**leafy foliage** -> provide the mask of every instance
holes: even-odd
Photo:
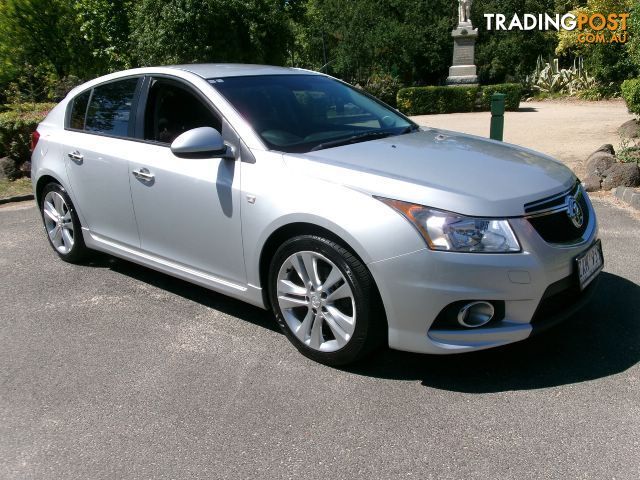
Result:
[[[408,115],[439,114],[458,112],[468,112],[473,110],[478,92],[478,87],[444,87],[428,86],[426,87],[413,87],[401,89],[398,93],[397,104],[399,109],[404,113]]]
[[[82,42],[92,59],[92,68],[95,69],[95,74],[102,74],[131,67],[131,60],[129,54],[129,23],[133,10],[133,0],[74,0],[73,5],[78,33]]]
[[[402,85],[398,77],[390,74],[380,73],[374,72],[367,80],[364,86],[364,90],[391,106],[395,107],[397,94]]]
[[[13,168],[10,172],[6,172],[11,179],[17,178],[21,175],[20,168],[23,163],[29,160],[30,154],[31,135],[53,106],[53,104],[19,104],[17,105],[10,105],[8,110],[0,113],[0,150],[13,161]]]
[[[404,84],[421,83],[440,83],[446,78],[448,66],[451,61],[453,44],[450,34],[456,23],[456,3],[449,0],[416,1],[412,0],[363,0],[346,2],[342,0],[308,0],[306,11],[302,18],[303,29],[295,33],[294,64],[313,67],[353,82],[363,83],[375,72],[385,72],[399,77]]]
[[[60,77],[69,74],[73,68],[81,63],[80,58],[82,52],[73,35],[68,34],[74,30],[73,12],[67,2],[53,0],[6,0],[0,10],[0,44],[4,45],[5,60],[14,72],[24,64],[40,66],[44,69],[51,69]]]
[[[480,82],[486,84],[499,83],[513,81],[522,81],[534,68],[539,55],[546,57],[552,54],[556,45],[556,32],[546,32],[534,30],[524,31],[513,30],[507,31],[487,30],[483,14],[487,12],[495,12],[504,13],[509,20],[516,12],[520,15],[524,12],[537,14],[563,10],[556,7],[554,0],[474,0],[472,11],[472,21],[474,26],[478,26],[479,34],[476,49],[476,60]]]
[[[120,0],[4,0],[0,2],[0,101],[38,101],[60,99],[70,87],[86,79],[131,66],[196,62],[242,62],[297,66],[323,71],[360,85],[393,105],[400,85],[438,85],[444,83],[452,57],[451,31],[457,23],[456,1],[445,0]],[[538,57],[549,58],[557,48],[559,57],[558,72],[553,73],[553,61],[540,88],[555,90],[559,84],[582,84],[579,95],[596,98],[614,93],[622,80],[636,76],[640,70],[640,15],[631,14],[628,45],[581,44],[577,39],[577,32],[489,31],[485,28],[484,12],[500,12],[509,18],[515,13],[565,12],[577,8],[589,13],[597,11],[621,12],[638,5],[638,0],[474,0],[472,12],[473,24],[479,28],[476,56],[481,84],[522,81],[535,69]],[[584,56],[584,69],[566,68],[578,56]]]
[[[136,62],[141,65],[205,62],[228,62],[282,64],[286,55],[287,45],[290,40],[289,26],[283,1],[277,0],[178,0],[141,0],[135,7],[132,23],[132,49],[136,54]]]
[[[591,73],[597,82],[604,86],[615,85],[616,89],[624,79],[632,77],[637,74],[640,63],[634,64],[629,54],[629,49],[625,44],[617,43],[583,43],[578,40],[579,33],[603,33],[594,31],[587,26],[582,32],[577,29],[570,31],[564,30],[558,33],[558,45],[556,49],[556,54],[578,56],[583,57],[585,66]],[[572,10],[575,14],[583,13],[589,15],[594,13],[613,12],[629,12],[634,0],[587,0],[585,5]],[[632,13],[630,19],[633,25],[637,21]],[[607,41],[611,33],[605,30]],[[631,33],[631,42],[633,42],[633,34]]]
[[[22,94],[32,101],[59,98],[56,82],[64,79],[86,79],[128,66],[129,18],[132,0],[77,0],[70,2],[63,0],[4,0],[0,6],[0,91],[12,82]]]
[[[620,143],[615,155],[617,160],[623,163],[637,163],[640,167],[640,147],[638,144],[638,140],[634,138],[628,138],[622,135],[620,137]]]
[[[634,65],[639,73],[640,71],[640,2],[636,1],[632,6],[628,29],[629,39],[626,45],[630,60]]]
[[[491,96],[495,93],[505,93],[505,110],[518,110],[523,90],[521,84],[497,84],[480,87],[465,87],[461,86],[453,87],[436,87],[432,86],[403,88],[399,90],[397,100],[398,108],[404,113],[408,115],[438,114],[460,112],[469,112],[477,110],[490,110],[491,104]]]
[[[480,108],[482,110],[490,110],[491,106],[491,98],[494,93],[500,93],[505,94],[505,109],[508,111],[515,111],[519,109],[519,107],[523,92],[523,88],[521,84],[515,83],[508,83],[506,84],[499,84],[483,86],[481,87]]]
[[[628,79],[623,82],[621,86],[622,97],[623,97],[630,112],[640,116],[640,79]]]

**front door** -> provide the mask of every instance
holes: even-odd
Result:
[[[145,109],[144,126],[145,156],[130,160],[131,193],[140,236],[142,250],[185,266],[230,282],[242,284],[246,282],[241,233],[239,202],[240,196],[240,168],[235,160],[207,158],[181,158],[174,156],[169,147],[171,142],[182,133],[195,127],[210,126],[225,134],[220,117],[206,105],[201,97],[184,84],[162,78],[151,80]]]

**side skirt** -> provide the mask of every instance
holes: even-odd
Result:
[[[87,228],[82,228],[85,243],[88,248],[100,251],[150,268],[187,281],[262,308],[266,308],[263,301],[262,288],[251,285],[239,285],[203,272],[139,250],[131,247],[125,246],[111,240],[92,233]]]

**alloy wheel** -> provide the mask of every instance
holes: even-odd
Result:
[[[346,345],[353,335],[356,323],[356,313],[354,295],[350,286],[340,269],[331,261],[319,253],[310,251],[301,251],[293,254],[286,259],[280,268],[277,279],[277,299],[282,314],[289,328],[299,340],[314,350],[325,352],[332,352],[340,349]]]
[[[58,252],[64,255],[69,253],[72,249],[74,245],[74,229],[71,211],[61,194],[55,191],[49,191],[46,195],[43,202],[43,210],[45,225],[51,243]]]

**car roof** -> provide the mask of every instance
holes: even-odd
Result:
[[[222,64],[205,63],[201,64],[194,64],[172,65],[167,67],[191,72],[206,79],[241,76],[271,75],[316,74],[318,73],[303,69],[282,67],[266,65],[238,64]]]

